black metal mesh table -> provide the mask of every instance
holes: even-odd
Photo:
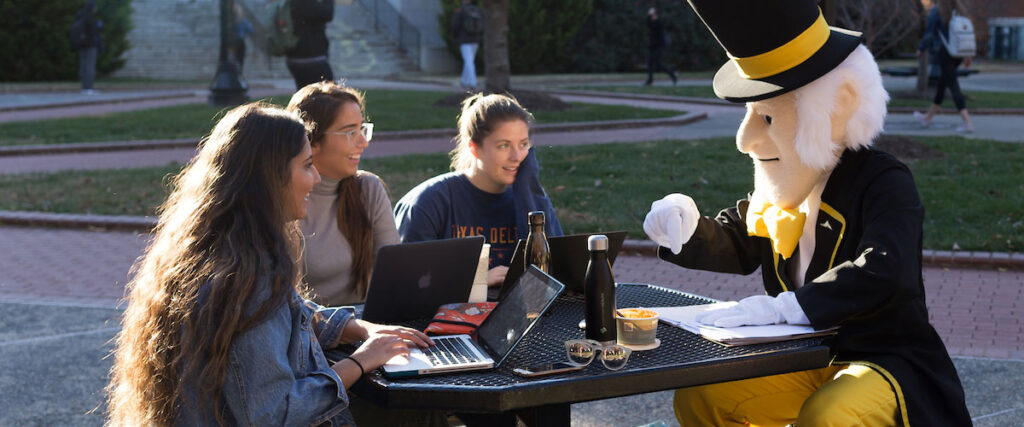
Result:
[[[388,407],[495,413],[524,408],[580,402],[824,367],[828,364],[829,350],[820,337],[763,344],[731,347],[715,343],[678,328],[663,324],[658,327],[657,336],[661,343],[658,348],[646,351],[634,351],[625,368],[619,371],[609,371],[597,360],[581,371],[537,378],[523,378],[512,373],[512,368],[566,359],[563,341],[584,337],[577,324],[583,317],[583,297],[563,294],[554,304],[538,325],[525,337],[501,366],[494,370],[394,380],[383,378],[378,372],[368,376],[367,387],[360,387],[356,392]],[[706,298],[647,284],[618,284],[615,302],[619,308],[693,305],[714,302]],[[409,325],[422,329],[426,321]]]

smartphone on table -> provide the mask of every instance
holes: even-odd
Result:
[[[585,366],[578,366],[565,362],[554,362],[550,363],[545,363],[518,368],[513,368],[513,373],[525,377],[535,377],[575,371],[583,369]]]

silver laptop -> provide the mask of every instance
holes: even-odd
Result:
[[[386,363],[383,367],[385,377],[394,378],[412,377],[433,374],[491,369],[500,365],[520,341],[534,326],[564,289],[562,284],[534,266],[530,267],[499,302],[477,330],[477,335],[475,339],[469,335],[451,335],[432,337],[435,346],[425,349],[413,349],[409,357],[397,356]]]

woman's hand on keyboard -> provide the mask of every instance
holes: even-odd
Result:
[[[378,335],[387,335],[396,336],[401,338],[420,348],[424,348],[434,345],[433,341],[424,333],[415,329],[401,326],[387,325],[380,325],[367,322],[366,327],[369,336]]]
[[[396,335],[384,334],[373,334],[350,356],[355,358],[362,364],[365,371],[369,372],[380,367],[393,357],[399,355],[408,356],[410,352],[409,348],[410,342],[403,338]]]

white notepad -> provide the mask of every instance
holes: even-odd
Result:
[[[757,326],[744,326],[727,328],[705,325],[695,321],[698,315],[709,310],[736,305],[735,301],[699,305],[672,307],[657,307],[648,309],[658,312],[660,320],[667,324],[672,325],[702,336],[707,339],[728,345],[741,345],[780,341],[824,335],[834,334],[839,329],[836,327],[818,331],[809,325],[799,325],[781,324]]]

